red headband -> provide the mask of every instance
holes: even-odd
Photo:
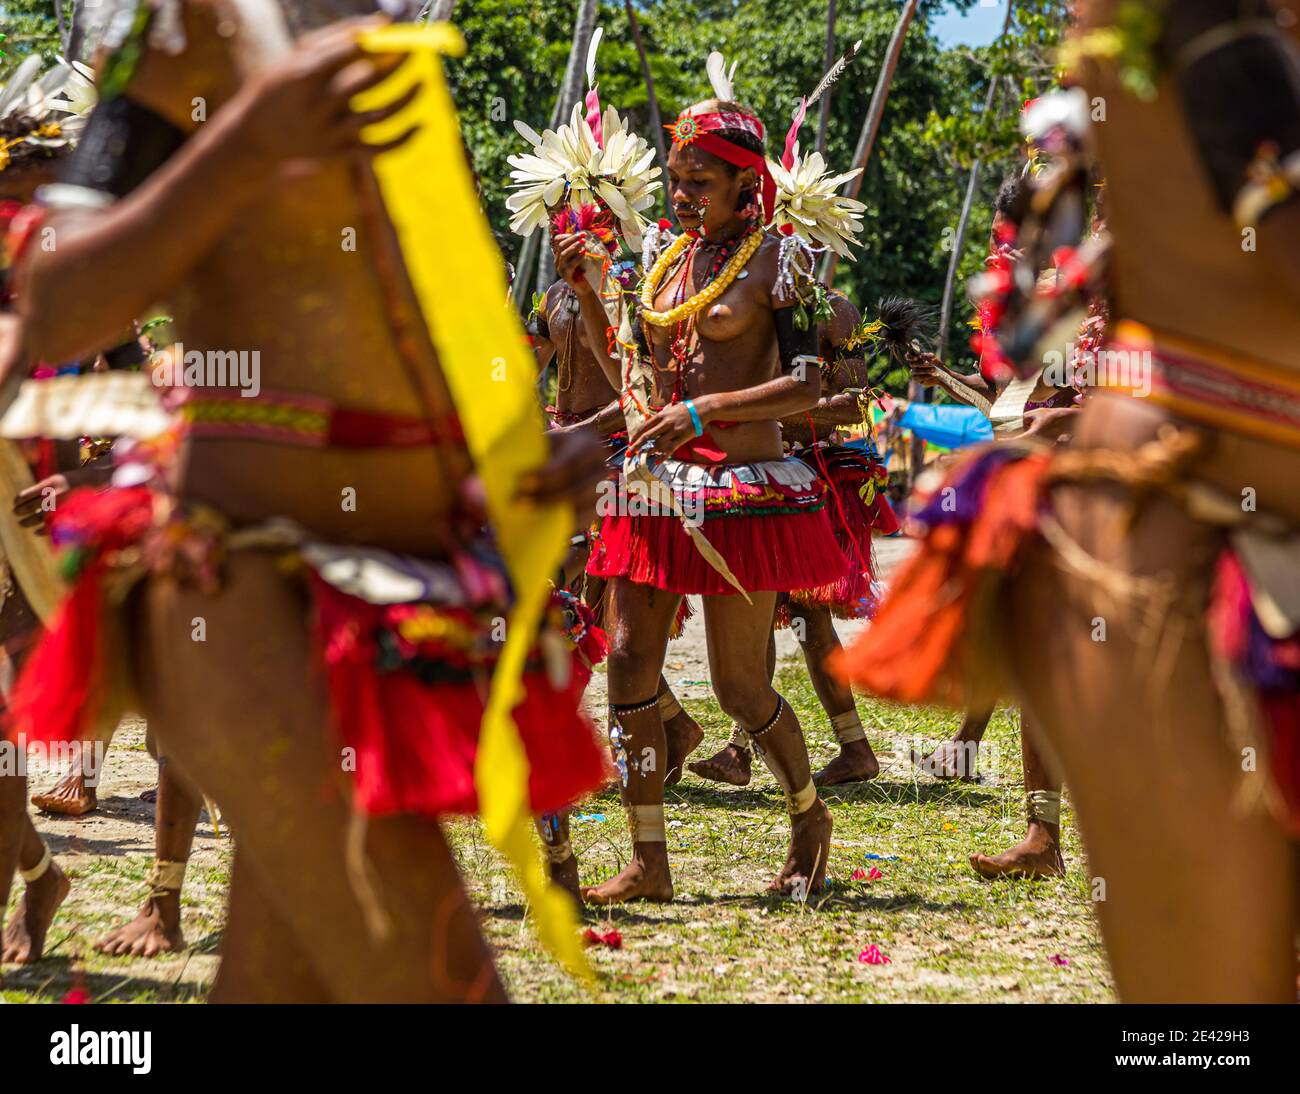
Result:
[[[695,143],[702,151],[716,156],[736,166],[754,168],[761,183],[765,222],[769,222],[773,219],[776,191],[776,184],[769,171],[765,156],[746,149],[716,134],[716,130],[740,130],[751,134],[762,140],[764,136],[763,124],[753,115],[728,112],[714,112],[695,115],[682,113],[675,124],[665,126],[673,135],[673,144],[681,146]]]

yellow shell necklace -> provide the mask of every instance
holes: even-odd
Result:
[[[641,317],[648,323],[658,326],[667,326],[689,319],[715,301],[732,283],[762,243],[764,233],[756,229],[741,244],[719,273],[717,277],[691,298],[668,310],[658,311],[653,308],[654,301],[667,270],[694,240],[684,233],[674,241],[658,260],[646,276],[641,293]]]

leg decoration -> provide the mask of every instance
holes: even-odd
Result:
[[[747,753],[752,751],[752,740],[750,734],[742,727],[738,724],[733,724],[733,729],[727,744],[740,750]]]
[[[630,804],[626,807],[633,843],[666,843],[666,835],[663,805],[634,805]]]
[[[48,846],[43,845],[43,853],[41,858],[35,866],[26,870],[20,869],[18,874],[27,885],[37,881],[45,875],[52,864],[53,858]]]
[[[616,763],[623,782],[623,802],[627,809],[634,842],[663,842],[663,787],[664,773],[662,759],[666,751],[666,738],[663,726],[661,700],[657,695],[643,702],[611,707],[611,726],[610,735]]]
[[[836,739],[843,746],[867,739],[858,712],[854,709],[831,717],[831,725]]]
[[[668,722],[682,713],[683,709],[680,703],[672,692],[665,692],[659,696],[658,700],[663,721]]]
[[[806,750],[796,716],[778,694],[777,706],[772,716],[760,727],[748,731],[756,751],[763,759],[785,793],[788,810],[793,817],[809,810],[817,801],[817,791],[813,784]]]
[[[1061,791],[1036,790],[1027,792],[1026,797],[1029,820],[1052,825],[1059,827],[1060,819]]]
[[[548,813],[537,819],[537,828],[543,842],[543,847],[547,860],[553,865],[560,865],[574,857],[570,840],[563,834],[560,823],[560,815],[556,813]]]
[[[156,860],[147,878],[151,894],[156,895],[166,892],[178,892],[182,889],[184,877],[187,867],[187,862],[179,862],[160,860]]]

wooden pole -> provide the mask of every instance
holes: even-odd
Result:
[[[872,150],[906,34],[917,8],[918,0],[905,0],[904,6],[891,36],[884,63],[880,71],[867,114],[861,130],[851,169],[863,167],[864,172],[845,184],[845,196],[855,199],[860,191],[865,174],[865,169]],[[823,262],[820,280],[828,286],[832,284],[838,262],[838,256],[829,250]]]
[[[837,0],[828,0],[826,44],[824,56],[823,73],[829,70],[837,58],[835,30],[837,11]],[[816,145],[817,152],[825,155],[831,96],[834,90],[833,86],[825,90],[821,100]]]
[[[628,18],[632,36],[640,61],[646,86],[648,105],[648,118],[658,158],[659,165],[664,172],[665,184],[661,189],[662,208],[666,216],[670,198],[666,178],[668,158],[660,112],[658,107],[653,77],[636,14],[631,0],[624,0],[625,10]]]

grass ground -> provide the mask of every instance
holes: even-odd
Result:
[[[836,822],[828,891],[803,903],[762,893],[784,856],[786,829],[779,789],[764,768],[747,789],[714,786],[689,775],[669,792],[667,813],[677,901],[588,914],[587,925],[621,932],[622,948],[591,951],[599,982],[596,997],[607,1001],[1109,1001],[1114,997],[1089,900],[1086,870],[1068,802],[1063,821],[1069,876],[1058,882],[981,882],[968,867],[970,850],[1001,851],[1024,833],[1019,748],[1014,712],[1000,711],[989,728],[979,784],[941,783],[914,772],[907,750],[932,745],[953,732],[956,715],[859,700],[884,769],[876,782],[824,792]],[[152,809],[134,798],[153,776],[138,726],[120,734],[103,781],[109,792],[101,814],[76,821],[39,818],[37,822],[73,878],[74,889],[51,934],[48,960],[27,969],[5,968],[5,1001],[59,1001],[73,984],[83,984],[94,998],[114,1001],[191,1000],[201,997],[216,970],[231,845],[204,825],[187,879],[184,928],[192,946],[186,954],[150,961],[101,958],[90,950],[91,941],[135,912],[150,861]],[[539,950],[517,891],[474,822],[454,823],[450,833],[514,999],[553,1003],[588,998]],[[617,797],[609,791],[584,802],[572,832],[586,884],[620,869],[630,849]],[[785,663],[777,685],[802,717],[816,762],[830,758],[835,747],[802,666]],[[730,727],[712,699],[689,699],[688,706],[708,732],[702,755],[720,747]],[[872,944],[890,959],[886,965],[863,964],[858,956]],[[853,872],[876,867],[882,877],[853,881]]]

